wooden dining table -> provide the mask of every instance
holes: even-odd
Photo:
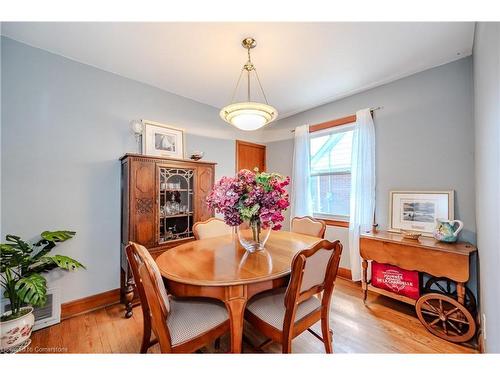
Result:
[[[223,302],[227,308],[230,320],[230,336],[231,352],[241,354],[245,306],[251,297],[261,292],[286,285],[291,271],[291,264],[294,254],[318,242],[320,238],[284,231],[272,231],[263,251],[248,253],[240,244],[236,234],[222,236],[188,242],[168,250],[156,259],[160,271],[166,282],[168,292],[177,297],[206,297],[218,299]]]

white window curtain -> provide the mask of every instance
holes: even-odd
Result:
[[[375,131],[373,119],[369,108],[356,112],[356,122],[353,135],[352,154],[350,208],[349,241],[349,249],[352,278],[355,282],[361,280],[361,259],[359,249],[359,240],[360,230],[368,228],[373,224],[375,205],[375,185],[376,181],[375,168]]]
[[[303,125],[295,128],[294,150],[293,159],[292,184],[291,205],[291,217],[302,216],[312,216],[312,203],[310,185],[310,148],[309,125]]]

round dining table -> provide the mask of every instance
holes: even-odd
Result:
[[[159,256],[156,260],[161,273],[165,279],[168,292],[177,297],[204,297],[215,298],[225,303],[230,320],[230,337],[231,353],[241,353],[245,307],[249,299],[258,293],[275,288],[285,286],[291,271],[291,262],[296,253],[313,245],[322,239],[285,231],[272,231],[263,251],[248,253],[240,244],[236,234],[215,237],[188,242],[170,249]]]

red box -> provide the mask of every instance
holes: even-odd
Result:
[[[371,283],[373,286],[393,292],[410,298],[415,300],[420,297],[419,275],[418,271],[410,271],[388,264],[378,263],[372,260],[371,265],[372,270]]]

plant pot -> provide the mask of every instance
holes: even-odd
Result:
[[[268,239],[272,228],[269,227],[263,230],[259,222],[252,222],[250,223],[244,223],[237,227],[238,238],[240,243],[244,249],[251,253],[257,251],[264,250],[265,243]]]
[[[1,351],[5,353],[9,349],[20,345],[30,338],[35,320],[32,307],[25,307],[21,309],[25,314],[15,319],[0,322]],[[12,311],[8,311],[1,316],[7,316],[12,314]]]

